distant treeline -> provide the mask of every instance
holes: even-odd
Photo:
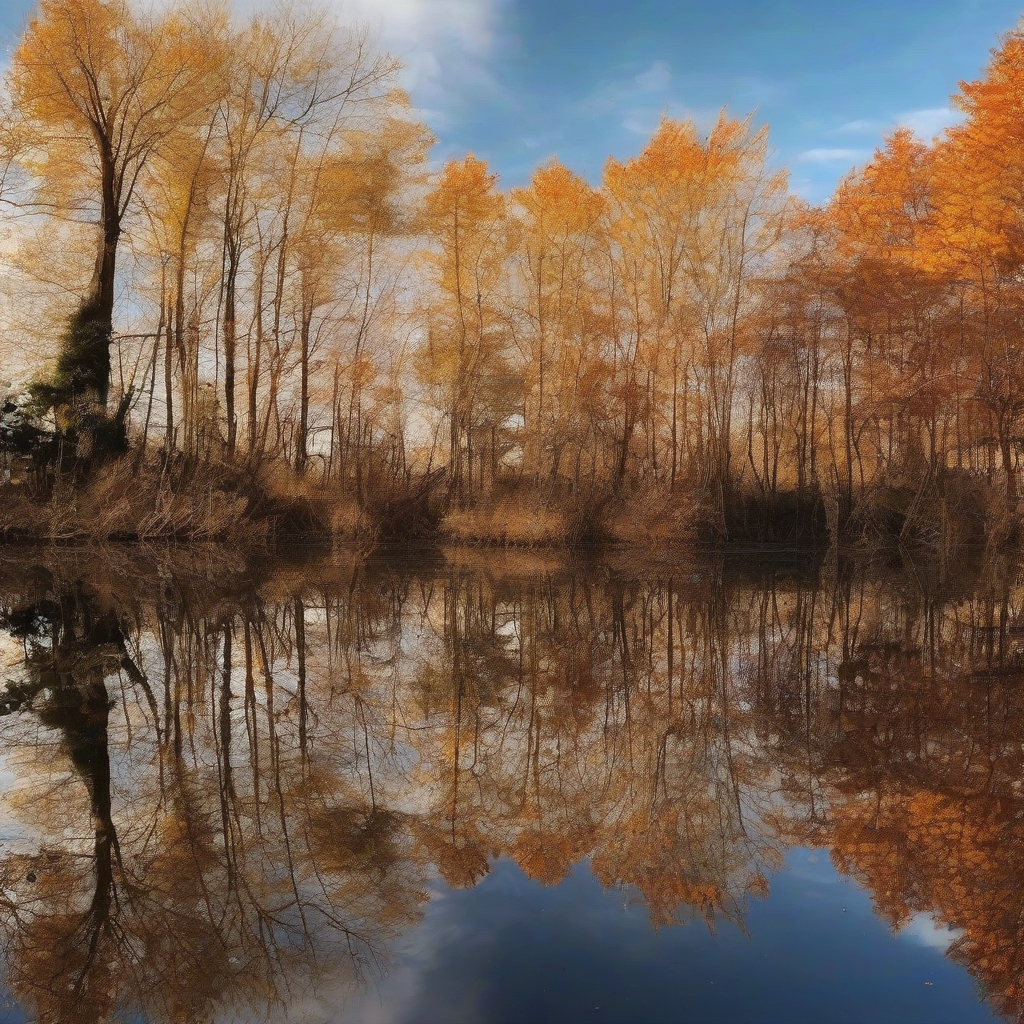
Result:
[[[964,119],[929,145],[902,128],[819,209],[798,201],[770,157],[767,129],[722,115],[710,130],[665,118],[637,158],[609,161],[596,188],[555,160],[538,168],[527,186],[503,192],[486,164],[471,155],[429,172],[430,134],[395,83],[399,64],[374,50],[363,33],[293,10],[240,23],[221,7],[142,14],[120,0],[42,0],[10,64],[1,136],[11,259],[2,375],[12,377],[3,438],[35,462],[29,476],[45,497],[66,466],[95,481],[101,455],[128,451],[135,471],[181,480],[180,467],[290,467],[291,489],[347,496],[360,513],[442,493],[434,518],[465,539],[551,540],[600,532],[627,540],[631,527],[673,536],[783,540],[865,537],[948,545],[975,541],[1015,516],[1024,411],[1024,29],[1005,35],[981,81],[962,84],[954,100]],[[524,509],[540,502],[547,516],[516,528]]]

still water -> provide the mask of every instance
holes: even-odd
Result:
[[[126,550],[4,553],[0,562],[0,1020],[14,1022],[460,1022],[974,1022],[1024,1017],[1024,584],[1006,565],[979,562],[966,568],[713,562],[649,565],[615,559],[581,565],[531,556],[443,554],[360,559],[340,551],[253,565],[220,550]]]

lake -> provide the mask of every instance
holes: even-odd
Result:
[[[217,548],[113,548],[6,551],[0,558],[0,1020],[9,1022],[350,1021],[359,1024],[563,1022],[974,1022],[1024,1018],[1024,579],[996,558],[955,566],[736,556],[653,561],[616,554],[594,559],[437,549],[374,555],[296,550],[260,562]]]

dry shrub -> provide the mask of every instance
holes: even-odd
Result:
[[[311,473],[305,475],[297,473],[284,459],[268,458],[250,470],[248,475],[255,488],[261,493],[271,499],[282,500],[306,499],[313,501],[320,497],[323,485],[317,476]]]
[[[375,525],[353,496],[343,495],[331,500],[330,505],[329,523],[332,536],[340,540],[351,541],[361,541],[372,539],[376,532]]]
[[[10,539],[36,539],[58,541],[81,539],[115,540],[120,539],[149,540],[185,538],[196,540],[221,540],[240,532],[247,517],[248,498],[225,487],[212,471],[175,487],[152,466],[137,474],[128,459],[108,463],[90,481],[77,487],[70,476],[56,479],[49,501],[34,502],[14,487],[4,488],[6,500],[0,518],[0,533]],[[245,529],[249,539],[254,538],[251,527]]]
[[[488,505],[449,511],[442,520],[441,533],[443,538],[454,543],[511,545],[516,546],[542,546],[565,544],[570,532],[570,526],[565,513],[523,496],[515,495],[500,499]]]
[[[988,543],[999,547],[1012,542],[1016,523],[1019,519],[1017,502],[1007,504],[1002,479],[994,486],[984,479],[964,471],[949,469],[934,477],[926,477],[918,481],[893,474],[877,482],[859,497],[847,531],[848,538],[868,547],[905,546],[930,550],[948,557],[972,550],[980,550]]]
[[[612,503],[605,513],[603,527],[608,538],[612,542],[634,546],[676,544],[690,544],[696,541],[698,528],[706,512],[697,496],[693,492],[650,489],[633,493]]]
[[[0,485],[0,538],[9,539],[19,539],[46,535],[48,516],[46,509],[30,499],[22,486],[11,484]]]
[[[182,486],[171,487],[163,476],[152,472],[135,473],[129,461],[124,460],[109,465],[75,495],[78,527],[90,537],[110,539],[125,538],[144,540],[183,538],[198,540],[222,539],[228,537],[245,517],[248,502],[243,495],[226,490],[214,472],[197,475]]]
[[[196,489],[191,492],[176,492],[158,489],[153,492],[151,511],[141,517],[133,533],[140,539],[149,539],[173,537],[186,537],[193,540],[222,539],[240,532],[246,519],[247,501],[243,496],[229,493],[214,487],[204,490]]]

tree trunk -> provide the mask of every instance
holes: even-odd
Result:
[[[304,471],[308,460],[309,398],[309,363],[310,333],[312,313],[310,309],[303,311],[300,333],[300,397],[299,424],[295,463],[296,471],[300,473]]]

